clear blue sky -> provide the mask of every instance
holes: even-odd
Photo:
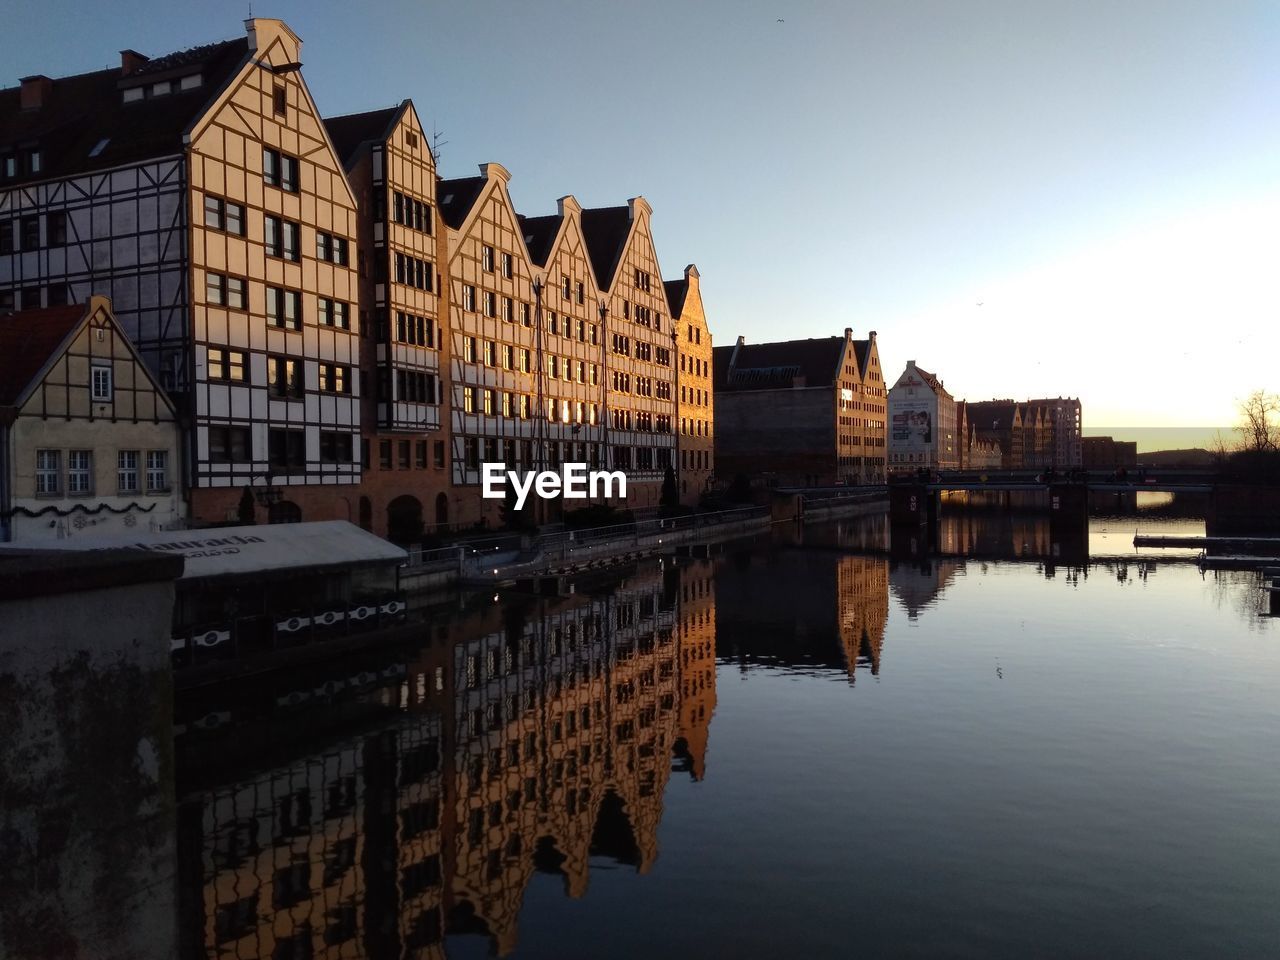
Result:
[[[627,5],[602,0],[468,0],[350,3],[256,1],[255,14],[283,18],[303,39],[304,76],[329,116],[414,99],[425,122],[443,132],[442,175],[471,175],[478,163],[495,159],[513,171],[512,192],[523,213],[551,213],[556,197],[572,191],[585,205],[612,204],[641,193],[653,203],[658,249],[667,277],[697,261],[717,343],[877,330],[889,378],[910,358],[941,375],[957,397],[1079,394],[1090,426],[1230,424],[1235,397],[1280,384],[1280,4],[1269,2],[1058,2],[662,0]],[[26,73],[67,74],[114,64],[123,46],[152,55],[241,34],[246,3],[132,3],[129,17],[84,0],[13,1],[0,48],[10,85]]]

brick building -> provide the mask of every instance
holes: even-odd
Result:
[[[715,417],[714,436],[718,476],[727,480],[740,475],[778,485],[818,485],[882,482],[885,475],[885,392],[874,330],[866,340],[855,340],[847,327],[844,336],[749,345],[740,337],[735,345],[714,348]]]

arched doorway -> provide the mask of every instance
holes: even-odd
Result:
[[[369,497],[365,496],[360,496],[358,504],[358,514],[360,527],[367,531],[372,531],[373,515],[372,503]]]
[[[299,506],[292,501],[282,500],[270,505],[268,509],[268,523],[272,524],[285,523],[298,523],[302,521],[302,512]]]
[[[448,524],[448,498],[446,494],[442,492],[437,495],[435,503],[435,521],[438,526],[443,527]]]
[[[410,495],[402,495],[389,502],[387,510],[388,539],[398,543],[408,543],[422,539],[424,527],[422,504],[417,498]]]

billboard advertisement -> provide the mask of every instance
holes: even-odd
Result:
[[[931,449],[933,440],[932,435],[933,431],[932,414],[927,400],[914,401],[909,399],[902,402],[893,404],[889,424],[891,444],[895,451],[910,452],[925,452]]]

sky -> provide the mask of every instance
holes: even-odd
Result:
[[[677,277],[690,261],[699,267],[709,324],[718,344],[876,332],[888,381],[911,359],[940,376],[957,398],[1079,396],[1087,427],[1230,427],[1238,400],[1255,389],[1280,389],[1280,3],[1127,0],[1123,3],[954,0],[662,0],[625,4],[601,0],[254,1],[254,14],[284,19],[303,40],[303,74],[323,114],[340,115],[413,99],[426,126],[437,131],[443,177],[470,176],[481,162],[498,161],[512,171],[511,193],[521,213],[544,215],[568,192],[586,206],[613,205],[642,194],[653,204],[655,240],[665,277]],[[32,72],[58,76],[116,65],[122,47],[153,55],[242,34],[248,2],[136,2],[109,6],[82,0],[10,0],[9,28],[0,37],[5,86]]]

